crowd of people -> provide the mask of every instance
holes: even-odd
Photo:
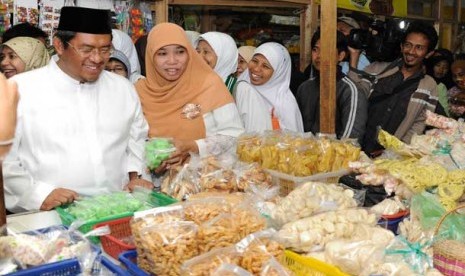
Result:
[[[76,7],[63,7],[60,20],[51,48],[46,44],[45,33],[27,23],[16,25],[4,33],[0,57],[0,69],[4,76],[0,81],[0,154],[5,155],[8,146],[12,146],[2,165],[7,209],[14,212],[29,210],[48,210],[73,201],[81,195],[92,195],[142,186],[152,188],[152,180],[144,165],[144,142],[149,137],[171,137],[176,150],[155,172],[160,175],[172,166],[187,161],[190,153],[209,154],[211,143],[228,143],[223,137],[237,137],[245,132],[276,130],[319,133],[320,91],[320,31],[315,32],[311,40],[311,63],[305,73],[304,82],[293,83],[294,68],[288,50],[277,41],[267,41],[256,47],[248,46],[238,47],[230,35],[219,32],[196,33],[186,31],[174,23],[159,23],[134,44],[128,35],[112,28],[110,11]],[[348,40],[351,29],[360,27],[355,19],[345,16],[338,19],[336,93],[336,138],[357,138],[363,150],[370,156],[375,156],[383,150],[376,138],[379,127],[408,143],[413,135],[423,133],[425,129],[425,109],[456,118],[465,117],[465,61],[456,59],[447,49],[436,49],[438,36],[432,25],[417,21],[410,23],[400,44],[401,54],[393,63],[368,61],[363,51],[349,47]],[[16,117],[15,106],[17,96],[15,82],[21,99],[17,111],[17,130],[13,132]]]

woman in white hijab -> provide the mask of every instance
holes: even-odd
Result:
[[[200,33],[196,31],[186,30],[185,32],[189,40],[195,49],[197,47],[197,43],[200,36]]]
[[[131,68],[128,73],[129,75],[129,79],[133,84],[142,77],[141,70],[137,53],[135,46],[131,38],[127,34],[122,31],[113,28],[112,33],[113,38],[112,43],[114,48],[124,53],[129,60]]]
[[[237,80],[233,74],[237,71],[238,57],[238,50],[235,42],[233,38],[225,33],[217,32],[207,32],[207,33],[200,35],[197,45],[196,50],[213,70],[222,78],[228,88],[231,93]]]
[[[263,44],[256,49],[252,58],[248,65],[248,69],[241,74],[235,93],[235,97],[237,106],[247,132],[255,131],[274,130],[280,129],[303,132],[303,126],[302,117],[295,98],[289,88],[291,75],[291,63],[290,56],[286,48],[279,43],[271,42]]]

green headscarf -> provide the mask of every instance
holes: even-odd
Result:
[[[2,44],[2,46],[5,45],[11,48],[21,59],[25,64],[25,71],[28,71],[42,67],[48,64],[50,59],[50,56],[46,47],[41,41],[34,38],[28,37],[16,37]]]

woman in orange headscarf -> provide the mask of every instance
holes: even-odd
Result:
[[[202,156],[209,154],[209,148],[205,138],[210,137],[238,136],[244,131],[238,111],[234,101],[220,77],[206,64],[193,48],[182,28],[173,23],[162,23],[155,26],[148,35],[146,54],[146,78],[136,82],[136,88],[141,101],[144,114],[150,127],[149,132],[150,137],[173,137],[176,150],[162,166],[181,162],[189,156],[189,152],[198,153]],[[220,141],[225,139],[216,139]]]

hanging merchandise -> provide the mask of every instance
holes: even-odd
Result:
[[[134,42],[138,40],[138,38],[145,34],[144,29],[144,23],[143,14],[138,1],[135,1],[129,10],[130,19],[130,23],[129,34]]]
[[[48,36],[49,43],[52,40],[54,31],[58,26],[61,8],[65,5],[65,0],[41,0],[40,6],[39,26]]]
[[[147,2],[144,2],[140,3],[140,8],[142,12],[143,16],[144,28],[144,33],[148,33],[151,29],[153,26],[152,12],[151,8],[151,4]]]
[[[130,22],[129,21],[129,5],[128,1],[115,1],[114,6],[115,13],[116,15],[115,28],[120,30],[128,34]]]
[[[13,24],[16,25],[16,24],[21,23],[27,22],[31,24],[31,25],[38,26],[39,20],[39,15],[38,4],[37,0],[15,0],[14,9],[14,18]]]
[[[13,1],[0,1],[0,34],[2,34],[11,27],[11,9],[13,6]]]

